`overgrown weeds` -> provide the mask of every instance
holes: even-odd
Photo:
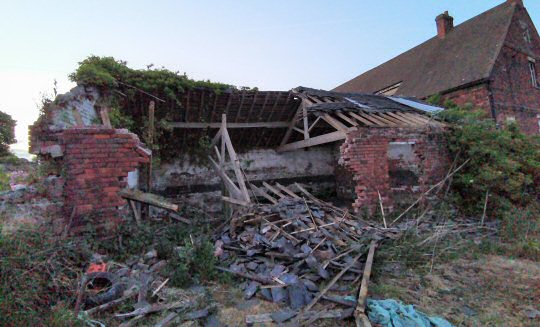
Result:
[[[30,326],[60,326],[60,320],[66,321],[64,312],[61,308],[72,302],[82,266],[88,261],[90,253],[84,243],[79,240],[71,239],[61,240],[46,231],[34,230],[20,230],[13,234],[0,234],[0,325],[5,326],[25,325]]]

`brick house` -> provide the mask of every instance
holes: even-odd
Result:
[[[435,94],[441,94],[444,100],[449,99],[460,105],[468,103],[486,109],[496,122],[502,126],[507,121],[516,121],[524,132],[531,134],[540,134],[540,54],[540,37],[528,13],[521,0],[509,0],[457,26],[453,26],[453,18],[446,12],[436,17],[437,35],[423,43],[379,66],[374,68],[335,88],[339,92],[362,92],[389,95],[410,96],[423,99]]]

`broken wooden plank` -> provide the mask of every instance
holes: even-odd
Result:
[[[179,206],[168,201],[164,198],[155,194],[142,192],[143,191],[125,189],[118,192],[121,197],[143,203],[169,210],[174,211],[179,211]]]
[[[325,295],[332,286],[350,269],[354,266],[359,259],[364,255],[364,252],[359,252],[359,254],[353,258],[351,262],[346,266],[336,275],[334,277],[325,287],[322,291],[320,291],[316,297],[304,308],[305,311],[309,311],[321,298],[324,294]]]
[[[370,278],[374,255],[375,250],[377,246],[376,241],[372,241],[369,250],[364,270],[360,288],[358,297],[357,304],[354,314],[357,327],[371,327],[369,321],[366,316],[365,311],[366,302],[368,291],[368,283]]]
[[[286,195],[282,193],[277,189],[272,186],[266,182],[261,183],[269,190],[273,193],[280,197],[281,198],[285,198],[286,196]]]
[[[291,190],[284,186],[276,182],[275,186],[279,188],[279,189],[283,191],[292,197],[296,199],[301,199],[301,197],[300,197],[293,192]]]
[[[222,130],[222,135],[223,137],[222,142],[225,142],[227,150],[229,154],[237,180],[240,189],[245,201],[249,203],[250,201],[250,197],[248,192],[243,174],[241,170],[239,161],[231,141],[228,132],[226,128]],[[226,121],[225,116],[221,120]]]
[[[290,151],[308,147],[329,143],[345,139],[346,137],[346,133],[342,131],[337,131],[319,136],[309,138],[308,140],[303,140],[283,145],[278,147],[277,151],[280,152]]]
[[[209,156],[209,159],[213,166],[215,170],[221,178],[224,183],[224,184],[227,189],[231,194],[230,195],[236,197],[234,198],[238,198],[242,197],[242,193],[241,191],[232,181],[225,173],[221,167]]]
[[[225,196],[222,196],[222,200],[233,204],[244,206],[249,206],[250,204],[250,202],[245,201],[229,197]]]
[[[250,184],[250,187],[259,195],[265,198],[271,202],[271,203],[276,204],[278,203],[278,201],[263,190],[252,184]]]
[[[141,222],[141,218],[137,208],[135,202],[129,199],[128,198],[128,203],[129,203],[134,215],[136,223],[139,225]]]

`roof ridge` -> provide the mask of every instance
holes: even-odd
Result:
[[[509,30],[509,28],[516,11],[516,5],[508,2],[504,2],[457,25],[443,40],[436,35],[379,65],[364,72],[334,88],[333,91],[344,92],[358,92],[373,93],[397,82],[403,82],[396,94],[413,96],[420,98],[471,82],[489,77]]]
[[[499,56],[507,38],[511,24],[516,13],[517,5],[516,3],[512,3],[511,6],[513,7],[512,14],[509,18],[505,28],[505,32],[503,34],[502,41],[497,47],[496,54],[493,58],[491,64],[490,62],[489,68],[487,74],[487,76],[491,76],[492,73],[495,66],[496,61]],[[494,8],[492,9],[494,9],[498,7],[498,6]]]

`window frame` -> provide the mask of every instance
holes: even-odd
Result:
[[[536,88],[540,88],[540,85],[538,81],[538,73],[536,68],[536,64],[535,60],[533,60],[529,59],[528,64],[528,66],[530,74],[531,84]]]

